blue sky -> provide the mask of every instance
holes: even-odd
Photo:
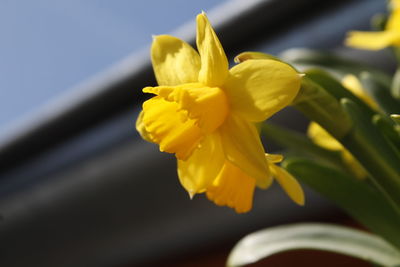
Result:
[[[46,0],[27,1],[19,0],[1,0],[0,6],[0,129],[5,128],[13,121],[33,111],[78,83],[99,72],[131,53],[144,47],[150,43],[152,34],[161,34],[170,32],[186,21],[193,20],[196,14],[203,10],[208,11],[214,6],[226,1],[210,0],[196,1],[174,0],[147,0],[143,1],[121,0],[110,1],[106,0],[66,0],[62,1]]]

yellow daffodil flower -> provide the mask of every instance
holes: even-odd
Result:
[[[377,50],[382,49],[389,46],[400,46],[400,0],[391,0],[391,7],[392,11],[389,18],[383,31],[369,32],[355,31],[349,32],[347,39],[345,40],[345,44],[349,46],[362,49],[373,50]]]
[[[265,120],[292,101],[300,88],[300,77],[294,69],[283,63],[272,60],[249,60],[230,69],[225,53],[205,14],[197,15],[197,44],[198,52],[185,42],[172,36],[162,35],[154,37],[151,52],[151,57],[154,71],[159,86],[143,88],[143,92],[156,95],[143,103],[143,109],[136,123],[136,128],[144,139],[159,145],[160,151],[174,153],[178,162],[178,175],[181,183],[191,196],[206,192],[207,197],[219,205],[224,205],[234,208],[238,213],[251,210],[255,186],[266,188],[271,185],[273,175],[294,200],[301,205],[304,201],[303,192],[295,179],[288,175],[282,174],[282,170],[266,157],[255,123]]]
[[[340,152],[343,160],[347,165],[351,171],[356,177],[361,179],[365,178],[367,174],[365,170],[358,161],[354,158],[350,152],[323,128],[318,124],[314,122],[311,122],[308,128],[308,135],[314,143],[326,149]],[[350,91],[362,100],[376,110],[377,105],[374,101],[370,96],[366,94],[360,82],[355,75],[346,75],[342,80],[342,84]]]

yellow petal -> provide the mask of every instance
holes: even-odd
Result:
[[[354,176],[359,179],[363,179],[367,178],[367,172],[364,168],[350,152],[346,149],[344,149],[341,154],[343,160],[347,165]]]
[[[283,156],[279,154],[270,154],[266,153],[265,155],[268,162],[277,163],[281,162],[283,160]]]
[[[358,48],[370,50],[377,50],[382,49],[391,45],[397,44],[400,40],[400,33],[398,32],[392,31],[366,32],[354,31],[349,33],[347,38],[344,43],[348,46]]]
[[[144,124],[150,140],[160,145],[160,151],[175,153],[176,157],[183,160],[187,159],[198,145],[202,137],[201,131],[195,124],[194,120],[189,119],[186,114],[178,109],[178,104],[166,101],[160,97],[156,96],[148,100],[143,103],[143,112],[142,121]]]
[[[224,86],[230,102],[232,111],[238,112],[247,119],[254,122],[263,121],[278,111],[291,103],[299,91],[301,79],[300,75],[292,68],[288,65],[284,63],[272,60],[260,59],[258,60],[248,60],[235,66],[230,70],[230,74]]]
[[[224,91],[217,87],[207,87],[199,83],[193,83],[172,87],[163,86],[153,87],[147,87],[143,89],[143,92],[156,94],[162,97],[166,100],[176,102],[180,109],[184,109],[188,112],[188,116],[196,121],[196,125],[198,125],[205,134],[211,133],[223,123],[229,111],[228,102]]]
[[[145,140],[149,142],[153,142],[149,134],[145,128],[145,126],[143,122],[143,111],[141,111],[138,116],[138,117],[136,121],[136,129],[139,133],[141,137]]]
[[[198,76],[200,69],[200,58],[198,53],[187,43],[177,38],[167,35],[159,35],[154,38],[151,50],[151,56],[153,67],[157,81],[159,85],[167,85],[171,86],[186,83],[197,82]]]
[[[255,186],[255,180],[251,177],[232,164],[227,161],[223,167],[217,178],[211,186],[207,189],[206,193],[208,198],[216,204],[222,206],[227,206],[235,209],[236,213],[241,213],[248,212],[252,207],[253,197]]]
[[[192,197],[195,193],[202,193],[210,186],[217,176],[225,162],[225,158],[220,141],[220,137],[216,134],[206,136],[199,146],[186,161],[178,160],[178,173],[179,179],[182,185]]]
[[[227,159],[248,175],[256,179],[257,187],[266,188],[272,183],[267,162],[265,156],[265,152],[256,128],[253,124],[237,116],[229,116],[220,128],[221,140]]]
[[[200,82],[208,86],[219,86],[223,84],[225,80],[228,75],[228,70],[229,66],[228,63],[227,58],[218,38],[215,33],[208,19],[204,13],[197,15],[197,39],[196,41],[198,50],[200,54],[201,60],[201,67],[198,79]]]
[[[271,164],[270,167],[272,173],[278,182],[287,194],[293,201],[299,205],[304,205],[305,200],[304,193],[301,186],[300,185],[294,177],[284,169],[274,164]]]
[[[357,77],[351,74],[349,74],[344,76],[341,82],[343,85],[355,95],[362,100],[372,108],[376,110],[378,109],[378,107],[375,101],[366,93]]]
[[[387,31],[398,31],[400,28],[400,14],[399,3],[397,3],[395,4],[395,8],[394,10],[389,17],[387,22],[385,28]],[[396,1],[399,2],[400,2],[400,1]]]
[[[344,149],[342,145],[332,136],[323,128],[318,124],[314,122],[311,122],[308,128],[307,134],[312,141],[316,144],[320,146],[329,150],[339,151]]]
[[[323,128],[315,122],[311,122],[308,129],[308,135],[312,140],[313,142],[322,147],[327,149],[336,151],[340,151],[343,161],[349,168],[352,173],[358,178],[362,179],[367,177],[367,173],[360,163],[356,160],[348,150],[344,147],[333,137]]]
[[[390,3],[390,5],[391,9],[395,10],[400,8],[400,0],[391,0]]]
[[[280,59],[276,57],[266,53],[258,52],[246,51],[248,52],[243,52],[238,55],[234,58],[234,62],[236,63],[240,63],[251,59],[269,59],[278,61],[282,61]]]

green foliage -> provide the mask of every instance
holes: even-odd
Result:
[[[400,249],[400,215],[388,201],[386,197],[381,194],[381,192],[364,180],[358,180],[339,171],[334,169],[306,159],[289,159],[284,162],[284,167],[298,179],[337,204],[350,215],[375,233],[380,235]]]
[[[350,133],[340,140],[342,143],[358,160],[371,175],[376,186],[388,195],[390,199],[394,201],[398,209],[400,206],[400,160],[396,151],[379,130],[354,102],[344,98],[341,102],[344,108],[350,116],[354,125]]]
[[[334,201],[355,219],[399,248],[400,248],[400,139],[396,115],[389,116],[385,114],[399,113],[400,104],[391,94],[390,81],[387,76],[371,68],[363,67],[369,71],[362,71],[362,65],[355,65],[329,55],[311,52],[307,52],[305,58],[298,57],[296,62],[311,62],[326,66],[325,70],[335,67],[341,72],[347,71],[349,64],[356,67],[351,71],[360,77],[363,86],[379,105],[379,110],[374,110],[342,85],[336,78],[338,72],[331,74],[326,71],[314,68],[305,71],[301,90],[293,105],[311,120],[316,122],[333,136],[352,154],[368,173],[367,180],[358,180],[346,166],[337,153],[318,147],[304,136],[272,125],[264,126],[264,134],[294,153],[300,159],[285,161],[286,168],[298,179],[326,197]]]
[[[360,73],[360,79],[363,86],[367,91],[371,95],[375,101],[386,114],[400,113],[400,101],[396,99],[391,95],[390,86],[383,83],[372,74],[365,71]]]
[[[227,265],[231,267],[238,267],[253,263],[259,260],[281,252],[299,249],[310,249],[328,251],[351,256],[384,266],[400,266],[400,252],[380,238],[376,236],[357,230],[345,227],[326,224],[292,224],[294,225],[281,226],[259,231],[251,234],[240,240],[234,248],[229,256]]]

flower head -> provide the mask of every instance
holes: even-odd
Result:
[[[296,95],[300,86],[300,77],[294,69],[283,63],[272,60],[249,60],[230,69],[225,53],[205,14],[197,15],[197,51],[180,39],[166,35],[156,36],[152,44],[151,55],[155,75],[159,86],[143,88],[143,92],[156,95],[143,103],[143,109],[136,123],[137,129],[143,138],[159,145],[161,151],[175,154],[178,161],[178,175],[181,183],[191,196],[198,193],[207,192],[207,196],[217,204],[230,206],[238,212],[245,212],[251,209],[254,187],[267,188],[272,181],[270,164],[266,157],[255,123],[266,119],[290,103]],[[297,194],[302,194],[301,189]]]
[[[349,32],[347,39],[345,41],[346,45],[357,48],[371,50],[377,50],[382,49],[389,46],[400,46],[400,0],[391,0],[391,13],[389,18],[383,31],[369,32],[355,31]]]

